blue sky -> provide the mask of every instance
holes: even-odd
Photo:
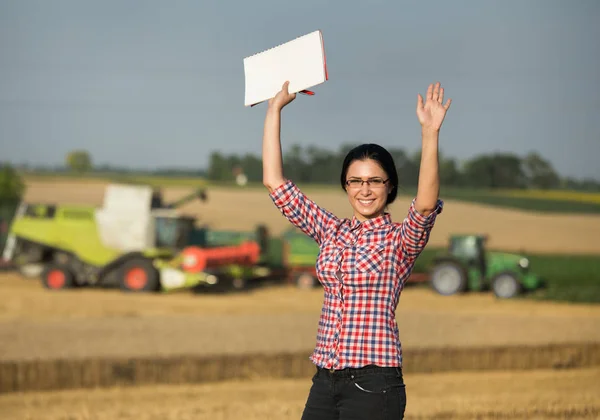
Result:
[[[441,152],[462,160],[484,152],[507,151],[522,155],[533,150],[548,158],[562,175],[600,178],[600,55],[600,2],[596,0],[459,1],[271,1],[164,1],[0,0],[0,160],[37,164],[61,164],[67,151],[80,147],[90,151],[95,162],[143,168],[162,167],[205,167],[213,149],[226,153],[260,153],[264,107],[244,108],[243,58],[317,29],[323,30],[330,80],[315,88],[316,97],[301,96],[284,110],[282,140],[284,151],[293,143],[336,148],[343,143],[371,141],[415,151],[420,145],[418,123],[415,114],[416,94],[423,93],[430,82],[440,80],[453,101],[442,130]]]

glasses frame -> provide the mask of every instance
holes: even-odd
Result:
[[[373,179],[382,179],[378,177],[375,177],[367,180],[361,179],[352,179],[346,180],[345,184],[348,188],[359,189],[363,187],[365,183],[371,188],[381,188],[385,186],[389,180],[389,178],[383,180],[381,186],[377,185],[377,186],[372,185]],[[361,181],[360,186],[354,186],[349,183],[352,181]]]

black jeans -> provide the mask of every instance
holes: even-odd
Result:
[[[406,392],[401,368],[379,367],[370,365],[357,369],[345,369],[332,372],[326,369],[318,368],[312,379],[312,384],[301,420],[360,420],[365,419],[374,420],[403,419],[406,405]]]

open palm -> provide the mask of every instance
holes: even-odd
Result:
[[[444,120],[446,113],[449,108],[451,103],[451,99],[448,99],[445,105],[443,103],[444,95],[444,91],[439,82],[434,85],[430,84],[427,90],[425,104],[422,96],[418,94],[417,106],[416,111],[419,121],[423,129],[439,130]]]

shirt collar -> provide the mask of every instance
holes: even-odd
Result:
[[[383,225],[391,223],[391,214],[386,212],[381,215],[377,217],[372,219],[368,219],[362,223],[354,216],[352,217],[351,224],[351,229],[353,230],[362,227],[363,230],[372,230],[379,227],[383,226]]]

